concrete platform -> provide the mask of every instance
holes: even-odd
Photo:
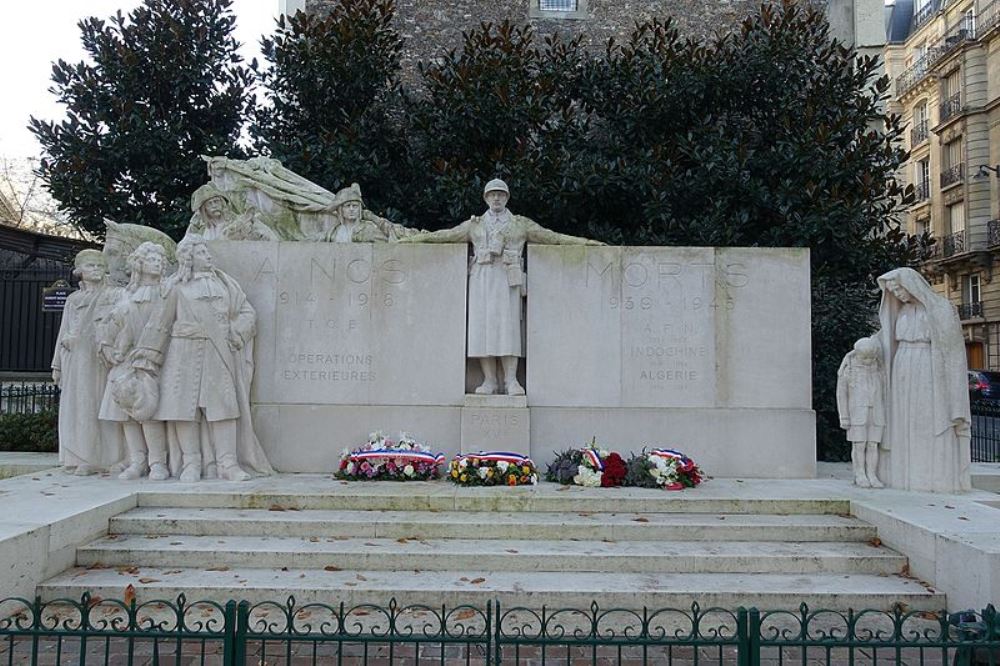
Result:
[[[85,588],[110,599],[134,583],[142,598],[173,594],[279,598],[287,593],[375,601],[392,596],[415,601],[434,588],[442,593],[433,600],[469,600],[470,593],[498,596],[511,602],[519,598],[572,604],[597,595],[629,604],[678,605],[683,598],[724,605],[753,600],[763,607],[795,606],[802,601],[839,608],[884,607],[898,600],[915,608],[980,607],[1000,597],[1000,514],[994,494],[939,495],[855,488],[842,479],[786,480],[713,479],[699,488],[675,493],[644,489],[582,489],[543,484],[533,488],[459,489],[447,483],[345,483],[323,475],[284,475],[242,483],[123,482],[109,477],[77,478],[58,470],[0,481],[0,498],[7,510],[0,519],[0,595],[78,596]],[[497,530],[487,551],[509,570],[483,573],[486,568],[458,566],[486,556],[454,532],[456,521],[470,541]],[[564,571],[572,553],[589,550],[615,572]],[[113,568],[73,568],[76,561],[107,564],[117,550],[131,552],[136,561]],[[450,539],[448,571],[432,571],[437,539]],[[139,558],[164,556],[167,551],[200,566],[155,566]],[[875,529],[887,556],[863,561]],[[396,544],[386,561],[376,556],[373,538]],[[892,551],[909,558],[908,577],[888,573],[901,562]],[[774,568],[783,559],[782,573],[732,573],[732,569]],[[626,544],[638,562],[625,570],[625,545],[604,544],[605,539]],[[564,575],[532,568],[551,557]],[[406,555],[424,558],[402,575],[397,575]],[[824,571],[823,557],[828,563],[851,573]],[[330,562],[339,572],[317,568],[326,557]],[[671,558],[682,571],[660,569]],[[123,536],[107,540],[109,527]],[[260,548],[262,536],[274,547]]]
[[[17,452],[0,452],[0,479],[8,478],[25,474],[30,474],[52,469],[59,466],[58,453]]]

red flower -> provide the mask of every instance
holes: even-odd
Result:
[[[682,490],[686,487],[682,483],[678,482],[674,482],[664,486],[665,490],[675,491]]]
[[[612,452],[603,460],[604,466],[601,482],[601,487],[617,487],[623,484],[627,472],[627,468],[624,461],[618,453]]]

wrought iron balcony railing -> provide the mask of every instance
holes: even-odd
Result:
[[[983,316],[983,304],[981,300],[968,303],[963,303],[958,306],[959,316],[961,320],[965,320]]]
[[[930,51],[916,60],[895,79],[895,93],[897,97],[901,97],[915,86],[928,74],[932,53]]]
[[[980,8],[976,17],[977,29],[977,35],[981,36],[986,34],[990,30],[1000,21],[1000,1],[994,0]]]
[[[964,164],[960,163],[942,171],[940,175],[940,183],[942,188],[964,181]]]
[[[911,148],[929,139],[929,122],[925,119],[920,121],[912,128],[910,133],[911,143]]]
[[[963,230],[951,234],[943,238],[941,244],[943,257],[949,257],[954,255],[963,253],[965,250],[966,232]]]
[[[987,224],[988,238],[988,246],[993,247],[1000,246],[1000,219],[989,220]]]
[[[956,115],[962,111],[961,94],[960,92],[956,92],[940,104],[940,120],[943,121]]]
[[[914,190],[915,194],[915,203],[917,203],[928,200],[930,197],[930,181],[928,180],[917,183]]]

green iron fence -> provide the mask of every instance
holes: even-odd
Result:
[[[629,666],[652,664],[671,666],[731,665],[744,666],[895,664],[974,666],[1000,666],[1000,625],[992,605],[983,611],[952,614],[903,609],[851,611],[812,610],[804,605],[794,611],[704,608],[640,610],[601,607],[595,602],[588,608],[505,608],[498,602],[437,607],[425,605],[357,605],[285,602],[188,602],[183,595],[174,601],[107,600],[85,594],[79,601],[7,599],[0,602],[0,664],[99,664],[121,666],[171,665],[257,666],[463,664],[469,666],[515,664],[522,666],[558,665]]]

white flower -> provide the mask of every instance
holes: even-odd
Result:
[[[501,460],[497,462],[497,467],[501,473],[506,473],[507,469],[509,468],[510,464],[506,461]]]
[[[485,480],[487,478],[488,474],[488,467],[480,467],[478,471],[478,474],[480,478]]]
[[[603,474],[603,472],[595,471],[584,465],[580,465],[578,468],[578,473],[573,479],[575,484],[587,487],[600,487]]]
[[[464,458],[461,458],[459,462],[459,467],[462,469],[466,468],[469,464],[468,459]]]
[[[403,468],[403,472],[405,476],[410,477],[414,476],[415,471],[412,465],[408,464]]]
[[[603,459],[608,457],[610,452],[607,450],[599,450],[599,457]]]
[[[350,461],[346,467],[346,473],[350,475],[354,473],[355,469],[355,463]]]
[[[531,484],[537,484],[538,480],[538,478],[537,474],[532,474],[531,477]]]

